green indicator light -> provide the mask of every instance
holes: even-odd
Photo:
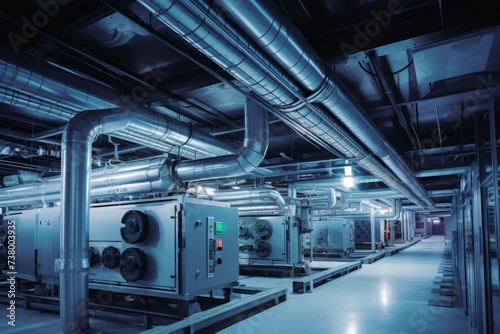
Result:
[[[223,232],[223,223],[221,222],[215,222],[215,230],[216,234],[222,234]]]

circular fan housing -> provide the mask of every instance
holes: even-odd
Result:
[[[272,227],[268,220],[258,220],[254,225],[255,234],[260,238],[264,240],[266,240],[270,238],[272,234]]]
[[[108,269],[112,269],[118,266],[120,262],[120,252],[117,247],[110,246],[105,248],[102,252],[101,261],[103,266]]]
[[[128,248],[122,253],[120,263],[120,272],[123,278],[128,282],[134,282],[141,279],[145,276],[147,272],[148,262],[147,255],[143,251],[138,248]]]
[[[147,215],[140,211],[132,210],[124,214],[120,222],[125,225],[125,226],[120,229],[120,232],[123,240],[127,243],[132,244],[144,241],[148,235],[149,229],[149,221]]]
[[[267,241],[259,240],[255,242],[255,251],[257,255],[258,256],[262,258],[268,257],[271,254],[272,248],[271,246]]]

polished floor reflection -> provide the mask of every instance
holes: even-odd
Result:
[[[219,332],[223,334],[273,334],[277,333],[324,334],[328,333],[351,334],[397,334],[440,334],[444,333],[465,334],[478,334],[469,325],[460,304],[460,298],[441,296],[437,293],[443,273],[446,246],[444,236],[434,236],[423,240],[393,256],[383,258],[371,264],[364,264],[360,269],[315,288],[312,293],[290,293],[292,278],[253,277],[242,276],[239,284],[255,287],[271,287],[276,286],[289,288],[289,293],[286,301],[263,312],[258,313]],[[0,322],[0,333],[38,333],[57,334],[61,333],[59,314],[18,308],[17,327],[8,327],[6,321]],[[91,325],[94,332],[113,334],[133,334],[143,332],[145,328],[128,323],[91,318]],[[454,307],[429,306],[429,300],[440,300],[453,300]],[[319,267],[344,265],[340,262],[313,262]]]
[[[360,334],[415,333],[436,334],[449,333],[462,334],[476,333],[470,327],[461,307],[459,298],[441,296],[434,291],[439,287],[438,280],[445,253],[445,241],[443,236],[433,236],[422,241],[392,257],[386,257],[372,264],[363,265],[361,269],[316,288],[313,293],[299,294],[290,294],[287,301],[219,332],[227,334],[297,333],[306,334],[319,333]],[[454,302],[454,307],[429,306],[429,300],[451,298]],[[247,281],[249,285],[269,285],[270,279],[252,277],[242,281]]]

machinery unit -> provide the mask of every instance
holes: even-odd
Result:
[[[340,218],[332,218],[325,220],[313,221],[312,242],[312,247],[314,256],[326,256],[324,257],[338,256],[342,257],[347,256],[354,251],[355,247],[354,240],[354,221]],[[310,249],[306,249],[306,253],[310,253]]]
[[[371,230],[370,219],[366,220],[355,220],[355,245],[357,249],[366,248],[371,247]],[[384,221],[380,219],[375,219],[375,244],[378,249],[380,249],[384,246],[385,242],[384,229]]]
[[[52,286],[57,283],[58,279],[55,270],[55,259],[59,258],[60,210],[59,207],[51,207],[37,209],[27,210],[3,216],[2,227],[6,227],[10,221],[15,227],[16,246],[15,259],[15,268],[17,273],[17,277],[25,280],[43,283],[46,286]]]
[[[258,272],[264,270],[266,273],[287,271],[292,275],[302,259],[301,253],[302,251],[299,245],[299,224],[293,216],[283,215],[277,216],[239,216],[239,257],[240,269],[243,273],[247,271]]]
[[[89,288],[125,294],[142,295],[169,298],[180,300],[191,300],[198,295],[220,289],[230,288],[237,283],[239,273],[238,264],[238,214],[236,208],[232,208],[227,204],[183,196],[170,197],[128,202],[112,202],[92,205],[90,209],[89,274]],[[16,220],[18,242],[27,247],[18,247],[18,277],[47,284],[57,284],[58,277],[54,270],[54,262],[58,258],[60,229],[59,214],[59,207],[23,211],[6,217]]]

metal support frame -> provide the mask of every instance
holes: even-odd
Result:
[[[287,288],[272,288],[255,293],[251,296],[231,301],[228,303],[193,315],[171,325],[165,326],[160,326],[141,333],[148,334],[185,333],[209,332],[213,333],[233,324],[237,321],[241,321],[243,317],[248,317],[255,314],[255,308],[259,311],[263,311],[282,302],[286,301],[287,293]]]
[[[301,291],[303,293],[307,292],[305,291],[313,292],[314,288],[319,285],[324,284],[327,280],[347,274],[362,267],[362,261],[356,261],[356,262],[343,266],[340,268],[332,268],[324,270],[320,270],[319,272],[301,278],[293,281],[293,292]]]

